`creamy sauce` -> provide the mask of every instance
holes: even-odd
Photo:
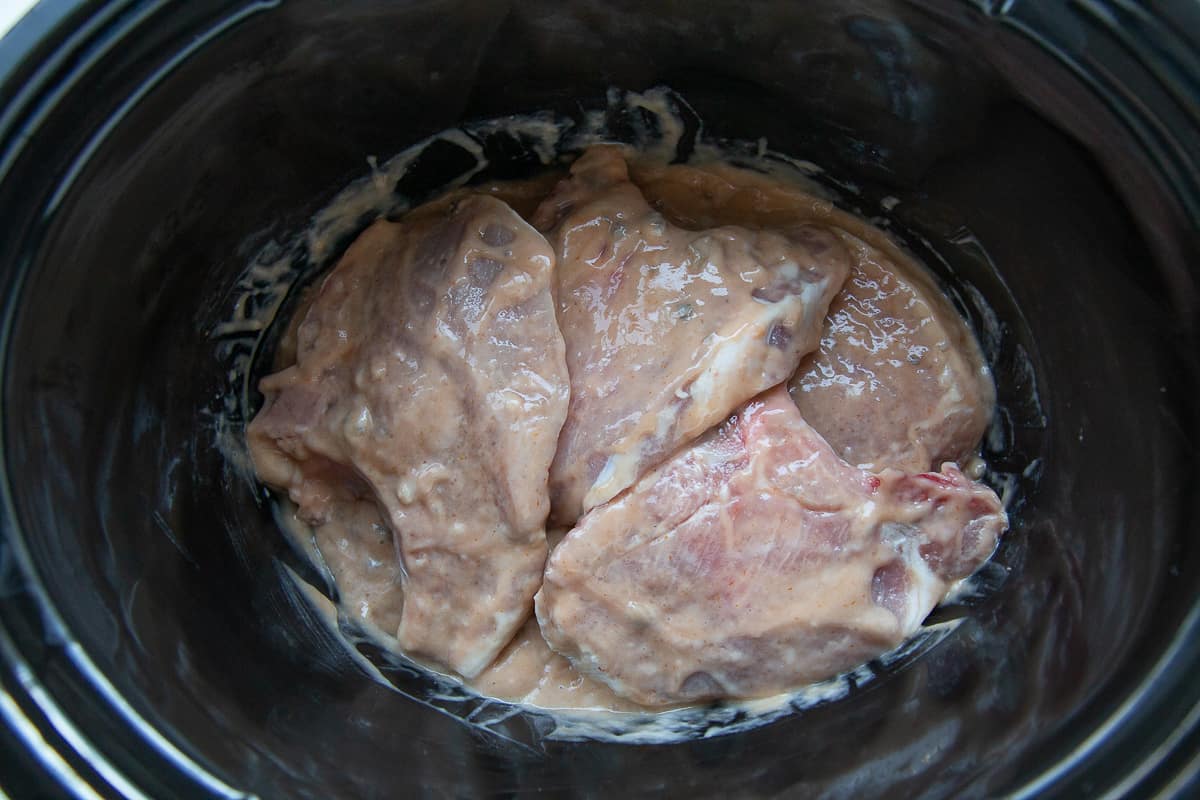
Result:
[[[831,306],[817,351],[806,359],[790,383],[793,396],[807,418],[848,462],[874,471],[888,466],[914,471],[936,468],[945,460],[968,467],[991,418],[996,394],[980,349],[961,319],[920,266],[878,229],[793,186],[713,161],[683,166],[640,165],[633,174],[653,204],[678,223],[698,228],[729,222],[767,229],[784,229],[815,221],[836,226],[852,258],[851,275]]]
[[[693,166],[682,168],[661,166],[683,134],[665,93],[625,97],[630,106],[651,107],[662,117],[678,124],[659,126],[658,152],[633,166],[633,179],[656,208],[674,223],[695,226],[720,223],[763,229],[792,226],[804,220],[836,224],[856,260],[857,275],[868,260],[905,287],[904,292],[937,312],[943,338],[960,357],[970,378],[991,387],[976,345],[934,285],[887,236],[836,208],[806,176],[820,172],[814,165],[781,158],[759,143],[760,167],[773,173],[772,178],[720,164],[718,150],[701,145]],[[867,668],[768,698],[652,713],[613,692],[608,686],[580,674],[565,658],[550,650],[531,618],[470,685],[481,694],[532,707],[557,710],[546,734],[560,738],[615,738],[625,741],[660,741],[745,729],[819,702],[835,699],[872,676]],[[338,587],[342,617],[385,649],[397,650],[396,629],[403,602],[386,589],[400,579],[400,569],[385,557],[396,546],[378,510],[366,504],[357,512],[312,528],[284,510],[289,528],[302,550],[320,561]],[[418,154],[420,147],[379,167],[372,159],[372,175],[345,191],[313,221],[306,238],[310,263],[326,262],[354,220],[369,212],[396,214],[408,208],[391,190]],[[526,118],[488,124],[520,132],[548,165],[559,152],[606,138],[600,112],[590,116],[588,124],[569,132],[544,118]],[[270,286],[267,303],[239,302],[229,323],[214,333],[224,338],[260,334],[275,315],[298,272],[278,267],[274,282],[248,280],[243,301]],[[548,172],[536,180],[480,185],[471,189],[503,200],[528,219],[557,182],[561,173]],[[689,168],[734,188],[735,201],[680,193],[694,177]],[[886,663],[910,656],[953,630],[953,623],[923,631],[880,659]],[[446,703],[459,700],[458,680],[442,674],[437,680]],[[230,379],[242,378],[241,397],[247,398],[250,352],[231,372]],[[292,356],[296,334],[294,327],[278,348],[284,362]],[[474,137],[453,135],[453,141],[477,152],[481,170],[485,164]],[[228,435],[222,437],[225,451],[233,458],[245,458]],[[985,422],[992,398],[981,390]],[[477,170],[462,175],[455,183],[466,183]],[[970,446],[955,454],[967,461]],[[790,182],[778,183],[782,172]]]
[[[997,496],[949,464],[938,473],[866,472],[845,463],[801,415],[783,386],[776,386],[744,406],[726,422],[643,477],[631,491],[586,515],[551,555],[535,604],[541,628],[552,648],[627,696],[652,707],[714,698],[763,696],[842,672],[896,646],[918,628],[951,583],[973,572],[992,552],[1007,523]]]
[[[783,232],[729,225],[678,227],[652,208],[630,176],[626,159],[618,147],[602,146],[589,149],[572,165],[570,174],[540,206],[533,223],[546,233],[560,257],[556,265],[558,317],[564,337],[571,384],[570,408],[549,477],[555,522],[571,525],[582,513],[615,497],[676,449],[723,420],[733,409],[763,390],[787,380],[803,355],[815,349],[828,306],[849,271],[849,256],[832,231],[822,227],[797,225]]]
[[[362,617],[375,596],[400,595],[398,625],[388,625],[406,651],[424,656],[471,677],[491,662],[525,617],[545,561],[546,475],[567,408],[568,384],[551,290],[553,254],[545,240],[504,203],[485,195],[473,195],[422,206],[397,223],[379,219],[360,235],[321,284],[294,333],[296,361],[259,382],[267,401],[247,429],[247,442],[261,480],[287,492],[302,516],[319,530],[332,523],[337,536],[322,553],[346,599],[353,599]],[[365,559],[347,550],[365,548],[370,570],[358,576],[350,570]],[[376,521],[373,506],[383,513],[387,526]],[[403,590],[394,582],[396,558]]]

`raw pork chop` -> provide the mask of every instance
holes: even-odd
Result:
[[[726,226],[695,232],[674,226],[652,209],[629,179],[626,162],[615,145],[590,148],[572,165],[571,174],[539,208],[532,222],[549,237],[558,255],[557,302],[571,383],[570,408],[550,474],[554,519],[569,526],[585,510],[611,499],[680,446],[706,431],[753,395],[790,377],[803,356],[814,349],[829,302],[848,274],[849,255],[833,233],[821,227],[795,226],[782,234]]]
[[[751,401],[725,424],[641,479],[627,494],[585,516],[552,555],[534,607],[547,642],[586,673],[608,683],[618,694],[647,705],[695,702],[711,698],[763,696],[833,676],[898,645],[919,626],[953,581],[969,574],[989,556],[1008,521],[995,494],[947,463],[941,472],[908,475],[889,469],[876,476],[846,464],[804,420],[782,386]]]
[[[888,466],[918,472],[951,460],[965,465],[976,449],[992,414],[995,390],[979,349],[963,321],[917,265],[876,230],[836,209],[827,201],[754,172],[721,164],[667,166],[641,162],[632,168],[633,178],[652,205],[681,226],[707,226],[718,220],[753,227],[787,227],[807,222],[832,226],[853,260],[850,275],[830,306],[818,350],[805,358],[789,386],[806,420],[849,462],[874,471]]]
[[[402,574],[393,535],[378,507],[372,491],[361,479],[349,481],[330,498],[330,513],[323,523],[313,526],[296,523],[304,521],[295,517],[284,523],[285,532],[294,538],[306,554],[312,556],[312,548],[316,548],[319,563],[325,567],[334,580],[338,599],[345,614],[362,628],[373,634],[394,638],[399,626],[403,607]]]
[[[805,359],[788,386],[805,419],[822,434],[844,459],[871,471],[891,467],[908,471],[922,471],[951,460],[965,466],[974,454],[993,412],[994,390],[990,375],[961,319],[939,296],[908,277],[882,253],[859,239],[845,235],[846,244],[855,257],[851,275],[831,305],[818,350]]]
[[[380,221],[367,228],[325,280],[297,332],[297,363],[261,381],[267,403],[248,429],[248,441],[260,478],[287,490],[305,521],[318,526],[344,511],[345,485],[364,481],[395,533],[404,590],[397,635],[401,647],[472,677],[487,665],[523,622],[538,584],[547,551],[544,526],[549,506],[547,475],[567,406],[567,373],[550,290],[554,257],[543,238],[500,201],[476,195],[422,209],[395,223]]]

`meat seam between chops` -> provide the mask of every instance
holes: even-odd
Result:
[[[815,349],[829,304],[848,273],[850,260],[846,249],[830,229],[803,224],[772,232],[727,225],[695,231],[677,227],[650,206],[632,181],[620,147],[599,145],[586,151],[571,167],[571,173],[537,209],[532,222],[547,235],[557,254],[557,313],[564,337],[571,385],[570,405],[550,474],[554,522],[569,526],[585,511],[612,498],[679,447],[719,422],[741,403],[770,386],[788,380],[806,354]]]
[[[782,385],[751,401],[721,427],[681,451],[618,498],[588,513],[551,555],[535,605],[541,629],[551,647],[622,696],[648,706],[695,702],[721,697],[752,697],[773,694],[845,671],[895,646],[915,631],[953,581],[966,576],[989,557],[1008,521],[995,494],[947,463],[939,473],[906,474],[890,468],[877,475],[850,466],[806,423]]]

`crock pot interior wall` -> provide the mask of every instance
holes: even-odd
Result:
[[[1186,505],[1195,462],[1189,279],[1159,227],[1135,220],[1136,207],[1177,208],[1156,180],[1125,201],[1089,152],[1022,100],[1055,81],[1072,84],[1053,59],[964,4],[853,3],[294,2],[263,8],[201,39],[241,4],[162,3],[124,37],[51,109],[11,175],[31,177],[0,189],[0,205],[48,211],[27,228],[30,263],[7,350],[5,457],[21,538],[71,634],[134,707],[228,784],[270,797],[390,796],[411,783],[464,795],[526,788],[656,790],[709,796],[801,790],[830,796],[994,794],[1050,767],[1108,717],[1163,651],[1194,602],[1196,563]],[[992,348],[1008,402],[1012,465],[1037,461],[998,558],[1010,576],[933,652],[851,695],[747,734],[661,747],[546,742],[533,749],[486,734],[381,687],[357,671],[279,581],[279,541],[264,499],[230,477],[212,441],[209,411],[226,385],[210,331],[228,312],[229,289],[259,245],[295,230],[367,165],[459,121],[548,108],[565,113],[600,104],[609,85],[641,90],[662,83],[682,93],[714,135],[758,139],[861,184],[865,202],[895,194],[897,224],[918,233],[1001,312],[1005,341]],[[1096,152],[1130,152],[1125,174],[1148,169],[1125,132],[1095,98],[1079,91],[1075,134]],[[79,726],[108,756],[136,773],[139,753],[115,735],[103,700],[80,698]],[[183,795],[197,785],[148,766],[138,779]],[[128,108],[120,108],[156,70],[187,47],[193,51]],[[1027,54],[1017,69],[994,53]],[[993,277],[976,239],[999,267]]]

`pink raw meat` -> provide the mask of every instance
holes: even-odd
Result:
[[[727,697],[765,696],[836,675],[892,648],[915,631],[952,582],[971,573],[989,557],[1008,522],[997,496],[947,463],[940,473],[906,474],[890,469],[876,475],[848,465],[803,419],[784,387],[777,387],[748,403],[730,420],[647,475],[623,496],[590,512],[552,554],[534,606],[549,645],[623,696],[651,707]]]
[[[400,582],[386,598],[391,570],[379,568],[370,602],[380,612],[372,622],[398,624],[391,632],[408,653],[437,661],[469,677],[487,666],[528,616],[547,553],[544,525],[549,508],[548,471],[567,406],[567,373],[551,295],[554,256],[543,238],[501,201],[476,194],[426,206],[395,223],[380,221],[365,230],[322,284],[296,331],[296,363],[261,381],[266,403],[247,431],[248,444],[261,480],[287,490],[303,520],[316,527],[316,539],[345,593],[353,598],[358,558],[331,557],[327,546],[366,541],[374,549],[387,541],[369,522],[349,527],[347,519],[363,520],[362,503],[375,501],[395,540]]]
[[[849,271],[849,254],[830,228],[801,224],[776,232],[726,226],[694,231],[675,226],[651,207],[629,178],[627,162],[615,145],[590,148],[571,166],[571,173],[540,206],[532,222],[546,233],[557,254],[557,314],[563,334],[571,386],[570,406],[550,475],[554,521],[569,526],[587,509],[611,499],[679,448],[728,416],[736,407],[768,387],[787,380],[805,354],[815,350],[827,308]]]

